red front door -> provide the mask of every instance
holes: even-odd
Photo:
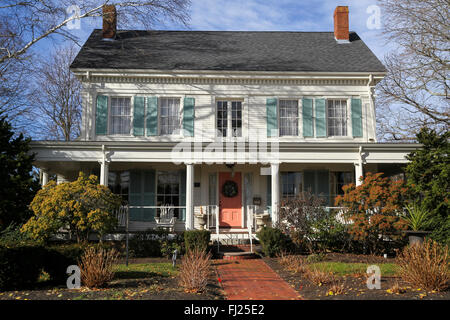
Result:
[[[242,204],[241,200],[242,196],[241,173],[239,172],[235,172],[232,178],[230,172],[219,172],[219,225],[222,227],[242,227]],[[223,195],[222,189],[225,182],[230,180],[233,181],[238,185],[238,191],[236,196],[232,197],[228,197]]]

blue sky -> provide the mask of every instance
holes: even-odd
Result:
[[[261,0],[192,0],[190,24],[188,28],[172,24],[157,26],[158,29],[177,30],[183,29],[200,30],[217,30],[286,31],[333,31],[333,13],[336,6],[341,5],[347,5],[349,9],[350,30],[356,31],[363,40],[376,55],[381,60],[388,49],[382,35],[381,29],[373,28],[369,29],[366,20],[370,19],[371,13],[367,13],[367,8],[377,4],[377,0],[349,0],[345,1],[325,0],[279,0],[275,1]],[[94,28],[101,28],[101,19],[92,19],[90,20],[82,20],[80,30],[71,30],[80,37],[82,44]],[[39,45],[40,52],[48,52],[48,44],[44,42]],[[118,20],[118,29],[122,28]],[[140,29],[138,25],[134,28]],[[383,22],[381,14],[381,23]]]

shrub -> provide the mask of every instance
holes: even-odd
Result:
[[[261,243],[263,252],[265,256],[273,257],[280,254],[288,249],[289,245],[289,239],[287,235],[286,235],[280,230],[276,228],[268,227],[263,227],[257,234],[258,239]]]
[[[279,212],[279,223],[275,226],[288,235],[289,235],[295,245],[299,248],[306,246],[309,252],[313,252],[316,239],[317,238],[315,225],[327,217],[327,213],[323,207],[325,200],[308,192],[302,192],[296,197],[283,200],[280,205]]]
[[[329,296],[336,295],[340,295],[345,293],[345,285],[341,281],[335,280],[329,287],[329,288],[326,295]]]
[[[304,273],[305,271],[305,262],[302,256],[296,255],[288,255],[284,253],[282,253],[279,258],[279,261],[282,266],[287,270],[293,273]]]
[[[337,212],[331,211],[325,218],[316,222],[314,226],[315,233],[314,235],[316,240],[313,247],[314,251],[318,251],[323,252],[327,251],[344,252],[355,252],[356,248],[354,241],[349,233],[348,226],[344,224],[337,220],[336,216]]]
[[[44,271],[48,273],[52,281],[58,284],[64,284],[66,281],[68,276],[66,272],[68,266],[73,265],[77,265],[84,252],[88,246],[87,244],[66,244],[62,245],[54,245],[48,248],[45,253],[45,259],[43,265]]]
[[[33,178],[33,163],[35,160],[35,155],[30,152],[31,148],[30,144],[31,138],[24,138],[22,133],[14,133],[12,129],[12,125],[8,122],[2,109],[0,120],[0,180],[1,184],[0,191],[0,231],[13,223],[21,224],[28,220],[31,215],[31,211],[29,205],[35,194],[39,189],[39,182]],[[2,90],[2,98],[4,97]],[[4,80],[2,79],[2,85]]]
[[[173,253],[176,249],[178,253],[177,255],[180,256],[182,253],[182,248],[181,244],[176,241],[172,241],[166,240],[161,242],[161,255],[164,257],[171,258],[173,254]]]
[[[107,250],[102,248],[88,247],[85,251],[80,261],[81,280],[84,285],[90,288],[97,288],[102,287],[114,278],[114,273],[112,268],[114,263],[118,260],[118,253],[115,249]]]
[[[33,245],[38,245],[41,243],[38,241],[32,240],[28,233],[24,233],[20,231],[20,227],[15,225],[16,224],[11,224],[6,228],[0,232],[0,245],[9,246]]]
[[[121,201],[120,196],[113,194],[108,187],[98,184],[97,177],[93,175],[86,177],[81,171],[79,177],[76,181],[64,183],[58,185],[53,181],[49,182],[43,189],[39,190],[30,205],[35,215],[22,227],[22,231],[27,232],[35,239],[43,240],[47,240],[62,228],[67,229],[71,235],[76,237],[77,242],[88,241],[90,233],[94,232],[98,233],[100,237],[105,234],[112,231],[117,225],[117,220],[112,212],[120,205]]]
[[[210,270],[211,264],[210,259],[212,255],[199,247],[193,247],[192,249],[188,250],[182,259],[180,267],[179,280],[180,285],[185,288],[186,291],[191,292],[200,292],[205,290],[208,282],[208,277]]]
[[[417,135],[417,141],[424,146],[419,148],[406,156],[408,163],[405,169],[408,184],[413,189],[414,195],[413,199],[420,199],[421,204],[430,212],[430,230],[432,230],[430,237],[434,240],[444,244],[450,245],[450,221],[449,208],[450,204],[448,194],[450,187],[450,168],[448,160],[448,156],[450,152],[450,131],[446,130],[439,134],[435,131],[424,127]]]
[[[177,234],[172,236],[168,231],[158,229],[154,230],[150,229],[148,230],[135,233],[129,240],[129,249],[132,256],[137,257],[154,257],[165,256],[168,254],[168,250],[180,249],[178,253],[182,252],[183,241],[183,237]]]
[[[399,273],[403,280],[411,284],[411,285],[430,290],[442,291],[447,289],[450,281],[449,260],[448,246],[443,246],[429,239],[420,244],[405,247],[397,258],[397,263],[399,267]]]
[[[405,221],[401,218],[399,214],[402,210],[406,199],[410,195],[410,190],[402,180],[394,181],[386,177],[381,177],[382,173],[373,174],[369,172],[366,176],[361,185],[350,184],[343,187],[344,195],[336,197],[336,205],[346,207],[347,209],[345,216],[353,222],[349,226],[349,232],[354,240],[363,241],[369,252],[373,254],[384,253],[388,250],[387,245],[399,245],[402,237],[399,231],[407,229]]]
[[[426,230],[429,225],[431,221],[430,220],[431,212],[425,207],[423,203],[420,204],[416,201],[411,204],[407,204],[405,207],[407,212],[408,213],[403,215],[403,219],[405,220],[407,224],[413,231]]]
[[[185,246],[186,252],[197,249],[201,251],[207,251],[209,246],[210,239],[211,233],[209,230],[190,230],[184,232],[184,236]]]
[[[321,286],[325,284],[331,284],[336,282],[334,275],[330,272],[323,271],[316,268],[307,268],[305,274],[306,276],[310,281],[316,285]]]
[[[318,253],[316,254],[311,254],[307,256],[306,261],[308,263],[316,263],[324,261],[326,254],[322,253]]]
[[[34,245],[23,245],[21,246],[8,247],[6,246],[0,246],[0,290],[9,290],[25,288],[31,286],[36,283],[42,270],[44,255],[45,257],[45,250],[43,247]]]

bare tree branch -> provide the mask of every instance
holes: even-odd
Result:
[[[450,123],[450,98],[449,94],[450,46],[450,1],[446,0],[379,0],[380,4],[383,8],[384,32],[388,40],[397,45],[397,50],[386,55],[383,61],[389,73],[378,86],[380,104],[377,108],[378,135],[381,139],[396,140],[411,139],[422,126],[433,127],[439,131],[448,130]]]

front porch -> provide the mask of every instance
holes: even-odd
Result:
[[[175,232],[201,228],[200,220],[195,218],[198,214],[205,214],[205,228],[210,230],[219,237],[225,238],[224,230],[239,232],[245,237],[256,232],[256,215],[261,214],[269,215],[271,222],[275,224],[278,220],[277,209],[281,198],[294,196],[303,191],[309,191],[323,198],[325,207],[333,207],[335,197],[342,192],[342,186],[352,182],[359,184],[359,178],[366,172],[384,172],[391,176],[400,173],[401,166],[406,162],[405,155],[417,147],[417,145],[383,144],[370,144],[362,145],[351,143],[341,145],[317,143],[280,145],[278,160],[266,163],[257,162],[241,163],[236,161],[226,164],[227,156],[219,163],[210,164],[200,161],[186,161],[176,164],[171,161],[171,152],[175,144],[162,145],[129,143],[69,142],[33,142],[33,151],[37,152],[36,166],[40,168],[42,185],[46,183],[50,174],[56,175],[58,183],[75,180],[80,171],[99,176],[100,183],[109,186],[113,192],[121,195],[129,210],[129,232],[142,231],[164,226]],[[224,192],[225,183],[229,190]]]

